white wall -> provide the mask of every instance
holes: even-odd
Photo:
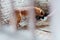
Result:
[[[51,5],[50,10],[50,11],[53,15],[51,17],[51,30],[53,35],[53,39],[56,40],[60,40],[60,7],[59,3],[60,5],[60,0],[50,0]]]
[[[9,20],[11,21],[9,22],[11,26],[10,28],[12,28],[9,30],[13,31],[17,29],[16,28],[15,18],[13,14],[13,10],[11,0],[2,0],[0,1],[1,5],[1,9],[2,15],[1,15],[4,20],[3,21],[3,22]]]

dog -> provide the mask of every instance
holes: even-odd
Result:
[[[15,10],[16,20],[17,23],[16,26],[19,26],[20,21],[21,23],[22,17],[24,17],[28,15],[28,10]],[[45,13],[44,12],[41,8],[35,7],[34,6],[35,15],[37,20],[39,20],[39,19],[44,17]],[[25,19],[24,18],[24,20],[25,20]]]

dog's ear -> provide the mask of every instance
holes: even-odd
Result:
[[[20,14],[19,16],[20,12],[19,10],[15,10],[15,14],[17,22],[17,26],[19,22],[20,22],[21,18]]]
[[[40,9],[38,7],[34,7],[35,13],[38,14],[40,13]]]
[[[23,10],[22,12],[21,10],[21,14],[24,16],[28,15],[27,14],[27,10]]]
[[[45,15],[44,11],[40,8],[36,7],[34,8],[35,10],[36,15],[43,16]]]

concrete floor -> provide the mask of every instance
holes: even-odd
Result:
[[[4,28],[3,26],[1,30],[0,28],[0,40],[33,40],[33,39],[34,38],[34,40],[47,40],[51,40],[51,33],[45,32],[41,30],[37,29],[36,29],[34,33],[36,33],[34,35],[35,37],[33,37],[32,33],[33,32],[31,32],[27,30],[18,30],[14,32],[11,32],[11,29],[7,26],[5,24]],[[47,29],[48,31],[48,28],[44,28],[45,31]]]

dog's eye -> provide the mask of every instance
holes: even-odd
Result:
[[[23,14],[21,15],[27,15],[27,11],[25,10],[20,12]]]
[[[36,16],[36,20],[40,20],[41,17],[40,16]]]

